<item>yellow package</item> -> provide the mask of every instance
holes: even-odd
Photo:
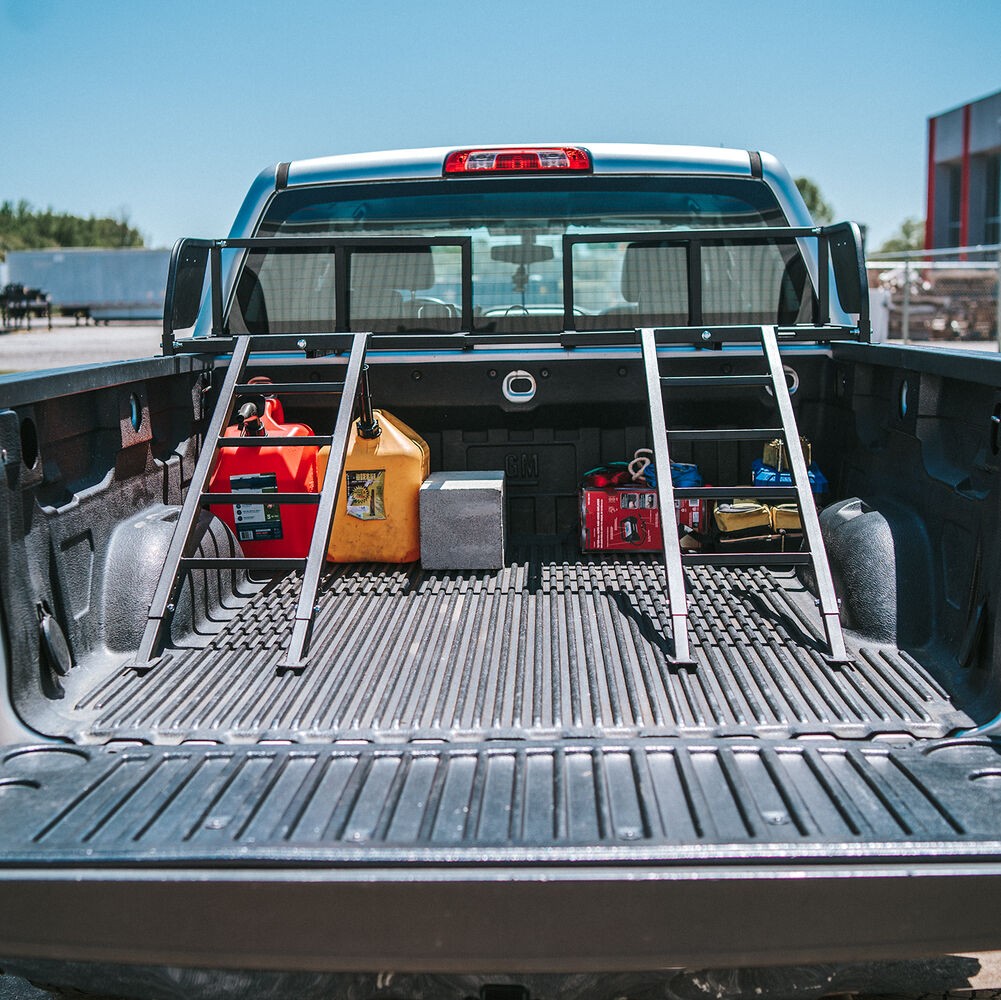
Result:
[[[729,533],[758,528],[771,531],[771,518],[768,506],[749,500],[735,500],[731,503],[725,503],[717,504],[715,510],[715,518],[717,526],[722,533]]]
[[[785,442],[781,438],[776,438],[764,445],[763,456],[764,463],[780,471],[790,468]],[[812,464],[812,446],[808,438],[800,437],[800,442],[807,468]]]
[[[771,515],[772,529],[776,532],[801,532],[802,528],[798,505],[793,503],[776,505],[771,508]]]

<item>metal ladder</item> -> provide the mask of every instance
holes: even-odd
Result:
[[[659,505],[663,513],[664,557],[668,597],[674,640],[675,662],[691,664],[688,612],[683,565],[751,566],[758,565],[811,565],[817,584],[820,611],[832,663],[850,662],[844,639],[837,600],[791,400],[780,355],[775,326],[761,326],[760,342],[768,371],[762,375],[661,376],[654,328],[640,330],[642,351],[649,403]],[[731,499],[735,496],[771,500],[796,498],[806,543],[805,551],[790,553],[682,553],[677,531],[672,531],[675,498],[710,499]],[[771,486],[674,488],[671,480],[669,441],[771,440],[776,437],[783,437],[791,468],[792,485]],[[777,428],[670,430],[666,426],[663,392],[672,386],[678,387],[731,389],[752,386],[771,389],[777,404],[781,426]]]
[[[161,659],[165,634],[169,629],[184,578],[191,570],[223,570],[300,571],[302,575],[297,606],[287,653],[279,665],[283,669],[302,670],[306,665],[319,585],[344,467],[354,408],[364,376],[368,333],[353,333],[343,382],[272,383],[267,390],[281,395],[330,393],[340,396],[334,428],[331,435],[266,438],[268,446],[330,446],[330,459],[320,493],[206,493],[219,447],[261,447],[261,437],[223,437],[238,394],[260,393],[262,386],[240,382],[255,340],[253,334],[235,337],[231,358],[175,528],[151,604],[140,647],[131,666],[142,673],[152,668]],[[317,514],[306,558],[213,558],[192,556],[200,509],[213,504],[316,504]]]

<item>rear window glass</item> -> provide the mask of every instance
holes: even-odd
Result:
[[[717,228],[780,226],[787,224],[769,187],[759,179],[589,176],[572,177],[464,179],[331,185],[287,190],[273,199],[256,236],[367,237],[459,236],[471,239],[473,332],[559,331],[563,328],[564,290],[563,236],[609,234],[612,239],[572,245],[574,323],[578,329],[619,329],[650,325],[685,325],[689,314],[686,249],[665,240],[650,244],[615,235]],[[230,324],[234,332],[302,332],[343,329],[383,332],[455,332],[461,327],[461,249],[438,245],[424,250],[352,252],[348,317],[341,324],[336,313],[333,251],[258,252],[247,256]],[[702,320],[707,323],[795,322],[802,308],[806,272],[794,244],[741,245],[718,243],[702,250]]]

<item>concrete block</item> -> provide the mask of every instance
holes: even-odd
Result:
[[[460,570],[502,569],[504,565],[505,537],[504,512],[504,471],[458,471],[432,473],[422,485],[420,491],[421,564],[428,569]]]

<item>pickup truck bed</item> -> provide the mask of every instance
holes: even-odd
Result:
[[[0,738],[0,965],[53,983],[114,985],[135,996],[210,996],[246,974],[244,994],[261,991],[252,971],[333,977],[335,994],[377,1000],[726,996],[735,999],[874,990],[890,962],[1001,948],[1001,703],[997,500],[1001,373],[997,360],[869,344],[861,237],[852,224],[813,229],[787,175],[767,155],[660,148],[399,151],[377,170],[371,157],[292,165],[261,175],[228,239],[180,241],[171,256],[163,358],[4,380],[0,423]],[[354,421],[370,432],[375,405],[423,437],[431,473],[504,473],[504,569],[480,572],[324,562]],[[662,532],[663,555],[584,553],[579,545],[581,485],[645,448],[653,450],[658,511],[673,512],[675,499],[728,503],[747,497],[796,502],[804,548],[743,552],[753,537],[714,538],[709,507],[700,510],[701,552],[683,551],[676,531]],[[225,428],[260,413],[263,375],[292,423],[309,427],[308,447],[330,446],[322,493],[240,493],[241,504],[314,504],[317,525],[307,549],[272,562],[243,550],[213,511],[235,499],[212,489],[214,454],[238,441]],[[795,483],[766,490],[751,473],[778,436]],[[934,983],[961,989],[977,970],[963,957]],[[704,487],[671,486],[673,461],[698,466]],[[304,449],[308,438],[277,433],[268,446]],[[819,515],[801,435],[818,466]]]
[[[8,578],[49,578],[46,589],[6,589],[11,704],[0,774],[1,876],[9,904],[0,935],[10,957],[239,968],[377,970],[382,954],[409,971],[488,970],[571,972],[897,958],[995,946],[1001,880],[992,634],[981,607],[996,576],[984,555],[994,536],[986,499],[993,475],[988,420],[998,392],[995,368],[973,358],[843,344],[784,352],[799,377],[798,420],[844,496],[864,496],[891,521],[898,550],[897,645],[845,630],[851,663],[828,663],[815,598],[792,569],[686,566],[694,666],[674,664],[662,559],[581,553],[573,536],[580,474],[646,443],[636,356],[554,355],[546,388],[554,401],[528,419],[477,403],[495,360],[431,360],[374,362],[373,392],[428,438],[434,468],[503,468],[506,455],[537,457],[538,475],[511,477],[508,511],[513,536],[503,571],[472,573],[367,564],[326,567],[308,663],[302,673],[277,671],[298,588],[290,575],[252,583],[229,572],[198,592],[195,628],[180,608],[163,658],[144,674],[129,665],[177,509],[199,450],[211,360],[166,358],[72,374],[10,381],[4,444],[12,458],[3,487]],[[678,457],[698,462],[716,482],[741,482],[758,447],[696,443]],[[73,666],[58,677],[43,649],[37,608],[44,601],[63,621]],[[743,370],[753,359],[733,351],[680,352],[672,363],[693,374]],[[303,397],[290,418],[329,427],[327,401]],[[760,404],[741,392],[712,415],[733,426]],[[898,414],[899,387],[906,380],[931,410]],[[344,366],[334,358],[278,370],[285,381],[305,381],[315,365]],[[37,426],[40,460],[26,466],[26,420]],[[280,920],[242,920],[263,899]],[[140,433],[129,422],[133,396],[143,410]],[[609,398],[602,406],[577,402],[589,391]],[[621,931],[607,914],[630,911]]]
[[[167,661],[144,675],[125,665],[74,671],[65,683],[67,695],[32,722],[45,731],[80,743],[132,739],[161,743],[197,739],[224,742],[365,740],[379,743],[420,739],[456,741],[624,736],[759,736],[776,738],[815,734],[860,739],[878,735],[943,736],[975,724],[961,678],[951,678],[952,693],[914,658],[891,646],[855,641],[851,665],[828,664],[812,596],[791,570],[696,567],[689,571],[696,667],[670,664],[670,620],[663,594],[663,566],[655,556],[581,555],[574,544],[537,544],[517,547],[500,573],[431,572],[412,566],[347,565],[330,570],[325,577],[309,667],[301,674],[277,670],[297,594],[291,576],[268,583],[201,649],[174,650]]]

